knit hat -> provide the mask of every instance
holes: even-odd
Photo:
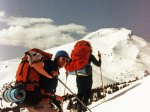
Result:
[[[55,56],[55,58],[60,57],[64,57],[69,58],[69,56],[67,52],[63,50],[61,50],[57,52]]]

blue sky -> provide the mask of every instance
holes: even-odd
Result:
[[[103,28],[117,28],[124,27],[132,31],[136,35],[141,37],[150,42],[149,32],[150,30],[150,12],[149,14],[150,6],[150,0],[0,0],[0,60],[10,59],[15,57],[22,56],[25,51],[30,48],[35,47],[39,48],[44,49],[60,45],[74,41],[93,31]]]

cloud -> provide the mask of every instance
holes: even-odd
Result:
[[[78,35],[82,35],[87,33],[86,31],[86,27],[81,25],[78,25],[73,23],[65,25],[59,25],[61,26],[56,25],[52,19],[46,18],[38,18],[18,17],[20,18],[14,17],[8,17],[10,18],[6,18],[0,19],[0,22],[6,23],[9,26],[7,27],[9,28],[0,30],[0,44],[3,45],[24,46],[23,47],[31,48],[35,47],[44,49],[68,43],[76,40],[68,34],[74,33]]]
[[[11,17],[6,19],[3,21],[8,23],[6,24],[10,26],[15,26],[13,25],[18,26],[18,25],[21,26],[27,26],[37,24],[49,24],[53,23],[53,20],[45,18],[29,18],[25,17],[21,18]]]
[[[84,26],[79,25],[72,23],[67,25],[62,25],[58,27],[61,31],[69,31],[74,33],[85,34],[86,34],[85,30],[86,32],[86,27]]]
[[[5,17],[5,12],[4,11],[0,11],[0,18],[3,17]]]

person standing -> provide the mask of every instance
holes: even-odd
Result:
[[[66,71],[68,71],[68,75],[70,72],[74,72],[76,75],[76,80],[78,92],[77,90],[77,96],[84,104],[86,106],[88,105],[91,94],[92,84],[93,84],[92,73],[92,68],[91,63],[99,67],[101,66],[101,59],[100,57],[98,61],[92,53],[92,49],[91,45],[88,41],[82,40],[80,41],[78,41],[75,46],[74,49],[71,54],[71,59],[72,61],[65,66]],[[81,112],[86,111],[86,109],[78,100],[77,105],[77,112]],[[101,57],[100,53],[98,56]],[[83,72],[84,71],[86,72]]]
[[[93,81],[92,76],[93,78],[92,74],[93,76],[92,72],[88,75],[83,76],[85,75],[77,75],[76,81],[78,90],[77,96],[85,105],[86,106],[88,105],[91,94],[91,92]],[[101,63],[101,60],[98,61],[92,53],[89,58],[89,60],[88,64],[91,64],[91,62],[95,65],[99,67],[100,67]],[[81,102],[78,102],[77,107],[77,111],[79,112],[86,111],[86,107],[85,109],[84,106],[81,106],[83,105],[79,103]]]

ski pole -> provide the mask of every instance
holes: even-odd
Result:
[[[1,96],[0,98],[1,103],[1,107],[3,107],[2,100]]]
[[[65,86],[67,84],[67,80],[68,74],[66,71],[66,79]],[[64,89],[64,96],[66,93],[66,86]]]
[[[105,92],[103,80],[102,73],[101,65],[100,67],[100,75],[101,77],[102,87],[104,98],[105,96]],[[101,59],[101,55],[99,51],[98,50],[98,55],[100,61]]]
[[[85,108],[91,112],[93,112],[86,106],[85,105],[73,92],[62,82],[62,81],[58,78],[59,81],[70,91],[73,95]]]

